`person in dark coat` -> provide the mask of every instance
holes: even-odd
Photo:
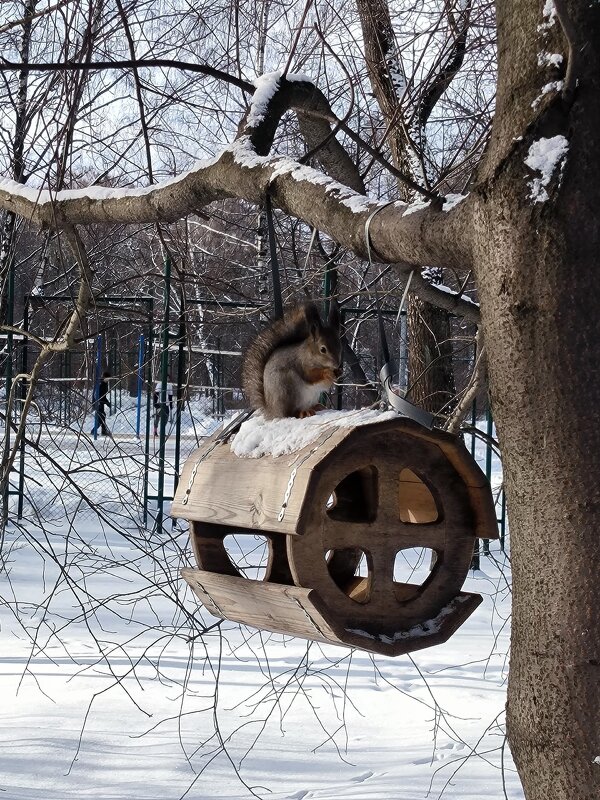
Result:
[[[110,407],[110,400],[108,400],[110,371],[105,371],[99,384],[98,395],[98,426],[99,424],[102,436],[111,435],[106,423],[106,406]]]
[[[173,399],[174,391],[171,374],[169,372],[165,390],[166,399],[167,403],[161,403],[162,381],[157,382],[155,388],[153,397],[154,409],[154,436],[157,436],[161,420],[161,416],[164,416],[165,422],[165,427],[168,422],[173,411]]]

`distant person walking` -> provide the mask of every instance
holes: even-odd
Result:
[[[111,407],[110,400],[108,399],[109,391],[109,383],[110,373],[109,371],[105,371],[102,376],[98,389],[97,410],[97,421],[96,428],[100,427],[102,436],[110,435],[110,431],[107,426],[106,421],[106,406]]]
[[[162,415],[164,418],[166,427],[173,409],[173,385],[171,376],[169,373],[165,391],[166,402],[161,402],[162,380],[156,383],[153,399],[154,401],[154,436],[158,435],[158,430]]]

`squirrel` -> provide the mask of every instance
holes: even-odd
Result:
[[[340,321],[337,303],[332,303],[327,323],[323,322],[314,301],[288,308],[282,318],[275,321],[255,338],[247,350],[244,361],[242,377],[244,390],[252,408],[261,410],[267,419],[286,417],[301,417],[312,416],[319,409],[318,401],[320,393],[329,389],[341,374],[340,364],[341,360]]]

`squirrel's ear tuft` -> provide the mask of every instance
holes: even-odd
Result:
[[[333,299],[330,304],[328,319],[328,325],[332,328],[337,332],[339,332],[340,326],[340,316],[339,305],[337,300]]]
[[[319,311],[315,303],[310,302],[305,304],[304,308],[304,312],[306,320],[308,325],[311,330],[313,326],[320,327],[321,321]]]

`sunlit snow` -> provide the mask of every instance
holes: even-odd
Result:
[[[269,455],[274,458],[295,452],[316,441],[321,436],[338,428],[346,428],[393,419],[398,415],[392,411],[381,412],[371,409],[362,409],[355,411],[322,411],[311,417],[305,419],[287,418],[268,420],[258,413],[242,424],[231,445],[231,449],[238,457],[257,458]]]
[[[531,169],[540,173],[540,177],[536,177],[527,182],[531,190],[529,196],[535,203],[548,201],[549,197],[546,189],[557,167],[562,166],[568,150],[568,141],[562,134],[549,138],[542,138],[533,142],[529,149],[525,164]]]

